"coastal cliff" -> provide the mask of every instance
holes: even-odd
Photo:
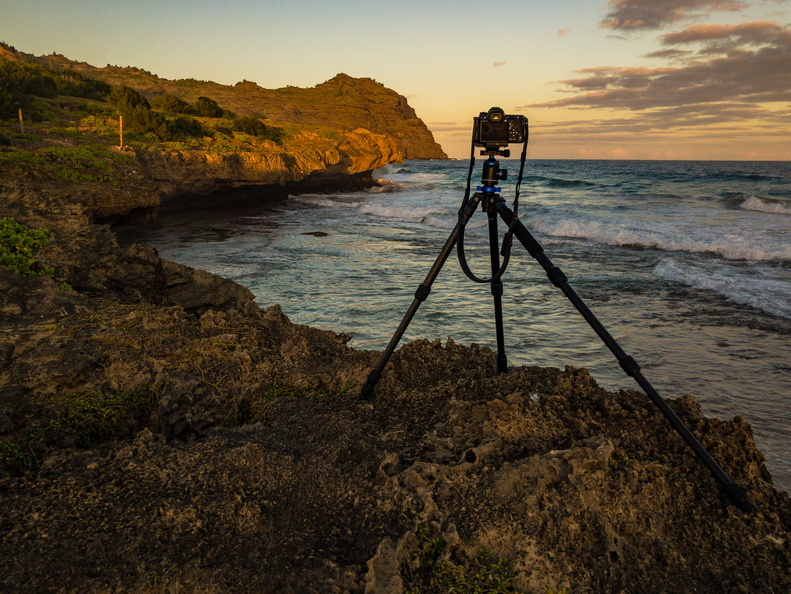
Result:
[[[0,99],[0,125],[0,175],[29,185],[67,193],[98,221],[150,220],[160,206],[189,205],[234,199],[229,190],[247,190],[243,195],[261,200],[283,199],[290,193],[321,190],[331,191],[372,186],[371,170],[408,159],[448,158],[403,96],[374,81],[341,75],[309,89],[293,87],[268,90],[246,80],[232,86],[190,79],[171,81],[137,68],[96,67],[57,55],[36,57],[0,43],[0,75],[11,92]],[[18,112],[26,116],[18,123],[13,121]]]
[[[133,212],[155,212],[158,208],[215,205],[234,198],[234,190],[246,190],[242,195],[256,197],[261,201],[284,199],[289,195],[309,191],[336,191],[370,187],[377,182],[370,176],[374,169],[402,161],[404,157],[390,136],[374,134],[364,128],[337,134],[333,141],[313,132],[301,132],[285,146],[262,142],[255,150],[244,152],[217,152],[202,150],[148,150],[135,152],[136,165],[142,178],[156,190],[151,203],[141,202],[140,196],[122,204],[106,196],[97,195],[87,204],[89,212],[104,221],[122,221]]]
[[[239,114],[260,118],[275,125],[315,126],[346,131],[362,128],[393,138],[404,159],[444,159],[448,158],[429,130],[403,96],[370,78],[357,78],[341,73],[323,83],[307,88],[290,86],[278,89],[266,89],[253,82],[245,80],[232,85],[226,85],[193,79],[167,80],[140,68],[109,66],[98,68],[85,63],[69,60],[60,54],[38,57],[41,62],[82,73],[111,84],[130,86],[150,98],[168,94],[178,95],[188,101],[195,101],[202,95],[209,96],[223,106]]]
[[[329,139],[313,132],[302,132],[283,145],[263,141],[251,150],[230,152],[191,148],[141,147],[119,150],[115,148],[104,149],[102,157],[106,164],[92,166],[111,169],[111,183],[101,180],[90,180],[67,183],[49,176],[38,160],[31,165],[3,160],[4,153],[0,150],[0,173],[22,185],[64,194],[66,201],[80,205],[93,220],[110,223],[150,221],[160,208],[214,205],[236,198],[235,190],[245,190],[244,196],[260,201],[283,200],[289,195],[309,191],[336,191],[369,187],[376,184],[370,173],[375,169],[404,159],[392,138],[358,128]],[[64,143],[55,144],[49,134],[36,138],[37,148],[52,146],[62,149]],[[80,151],[80,144],[67,144]]]

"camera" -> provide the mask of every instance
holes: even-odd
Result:
[[[488,112],[481,112],[479,116],[474,118],[473,141],[474,146],[483,146],[488,148],[506,146],[512,143],[523,143],[527,133],[527,120],[525,116],[519,115],[506,115],[500,107],[491,107]]]

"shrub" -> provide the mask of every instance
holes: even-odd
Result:
[[[125,116],[131,116],[137,108],[141,107],[145,110],[151,111],[151,107],[147,99],[130,87],[124,86],[113,87],[107,98],[109,102],[116,106],[120,113]]]
[[[77,72],[70,70],[64,70],[56,73],[54,80],[55,80],[56,90],[58,94],[97,100],[102,102],[109,95],[112,89],[111,85],[101,81],[88,78]]]
[[[0,59],[0,84],[7,92],[33,95],[43,97],[54,97],[57,93],[56,84],[51,74],[42,66],[4,59]]]
[[[33,115],[30,108],[32,104],[30,96],[55,97],[55,84],[51,77],[45,76],[43,68],[4,59],[0,59],[0,118],[13,118],[17,116],[18,109],[23,108],[28,114]]]
[[[5,217],[0,220],[0,265],[10,269],[24,276],[41,276],[45,274],[53,275],[54,271],[49,268],[39,266],[33,251],[47,246],[50,233],[47,229],[30,228],[9,217]]]
[[[113,137],[117,137],[118,131],[117,126],[108,124],[106,118],[90,115],[80,119],[80,127],[90,131],[104,136]]]
[[[29,64],[0,58],[0,116],[13,117],[19,108],[30,109],[31,104],[29,96],[51,98],[59,94],[98,100],[103,100],[110,93],[111,87],[106,83],[88,78],[77,72],[69,70],[58,71],[35,64]]]
[[[170,94],[163,94],[152,99],[150,103],[152,108],[156,110],[170,113],[189,114],[194,113],[193,108],[185,101],[176,95]]]
[[[197,114],[204,117],[217,118],[223,117],[223,110],[214,100],[207,97],[199,97],[195,104],[195,110]]]
[[[185,135],[195,137],[200,137],[206,134],[200,122],[191,117],[183,115],[179,115],[168,122],[169,124],[169,135],[177,137],[180,135]]]
[[[153,132],[159,136],[158,131],[162,131],[166,126],[164,118],[153,112],[149,103],[146,98],[136,91],[126,86],[118,86],[113,88],[108,96],[108,101],[115,106],[120,114],[124,119],[125,128],[130,131],[143,133]]]
[[[242,132],[254,136],[261,136],[266,133],[267,127],[258,119],[254,117],[241,117],[234,120],[233,119],[232,130],[236,132]]]

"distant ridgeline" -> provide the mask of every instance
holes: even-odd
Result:
[[[448,157],[404,97],[369,78],[355,78],[342,74],[312,88],[289,87],[278,89],[266,89],[246,80],[231,86],[193,79],[167,80],[139,68],[110,66],[99,68],[55,54],[39,57],[23,53],[6,44],[0,44],[0,119],[14,118],[19,107],[28,112],[32,118],[49,119],[29,96],[50,97],[67,95],[109,102],[124,118],[124,125],[131,134],[153,134],[160,142],[211,135],[216,130],[238,132],[277,141],[294,129],[315,130],[326,135],[328,130],[352,131],[362,128],[374,133],[390,137],[406,159],[443,159]],[[224,120],[207,124],[195,117]]]

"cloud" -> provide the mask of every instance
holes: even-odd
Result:
[[[571,30],[567,28],[563,28],[565,29],[561,29],[557,30],[556,35],[557,37],[561,37],[565,36],[569,34]]]
[[[505,65],[508,63],[505,61],[496,61],[491,65],[495,68],[497,68]]]
[[[739,0],[609,0],[610,10],[601,23],[600,27],[626,31],[632,31],[658,29],[670,24],[698,17],[715,11],[736,11],[745,7],[746,3]]]
[[[469,136],[472,130],[472,119],[471,117],[469,123],[449,122],[431,122],[426,124],[432,132],[440,132],[453,135],[464,135]]]
[[[561,124],[531,124],[532,132],[551,132],[553,136],[601,135],[640,134],[684,133],[686,137],[693,137],[696,133],[706,137],[721,135],[732,137],[737,131],[741,133],[748,129],[753,134],[759,130],[763,136],[788,137],[787,127],[791,120],[791,115],[775,112],[771,112],[759,106],[730,103],[724,103],[714,112],[704,106],[680,106],[659,109],[647,114],[617,118],[600,118],[582,119],[570,122],[566,121]]]
[[[585,134],[594,134],[602,140],[629,133],[656,138],[681,133],[687,138],[717,138],[732,139],[758,135],[768,138],[788,138],[791,125],[791,77],[788,73],[791,62],[791,27],[763,21],[732,25],[699,25],[658,37],[664,48],[648,56],[674,60],[673,65],[655,68],[602,66],[577,71],[578,77],[560,81],[567,96],[549,102],[519,106],[515,109],[547,107],[586,110],[586,115],[594,115],[593,110],[620,111],[620,117],[592,117],[562,124],[533,125],[556,138],[581,138]]]
[[[652,58],[659,58],[675,60],[676,59],[681,59],[689,56],[693,52],[689,50],[667,49],[665,50],[660,50],[648,53],[643,57]]]
[[[791,31],[774,22],[757,21],[735,25],[701,25],[688,28],[679,32],[662,35],[659,39],[663,45],[677,45],[699,43],[705,44],[706,53],[726,52],[744,45],[791,44]]]
[[[560,81],[569,97],[524,107],[612,108],[638,111],[685,105],[707,105],[716,112],[717,103],[734,101],[748,104],[791,101],[791,78],[788,74],[791,61],[791,28],[774,23],[760,21],[731,26],[701,25],[660,37],[662,45],[670,47],[658,56],[680,58],[680,65],[657,68],[612,67],[589,68],[578,71],[581,77]],[[677,46],[698,46],[697,52],[684,53]]]

